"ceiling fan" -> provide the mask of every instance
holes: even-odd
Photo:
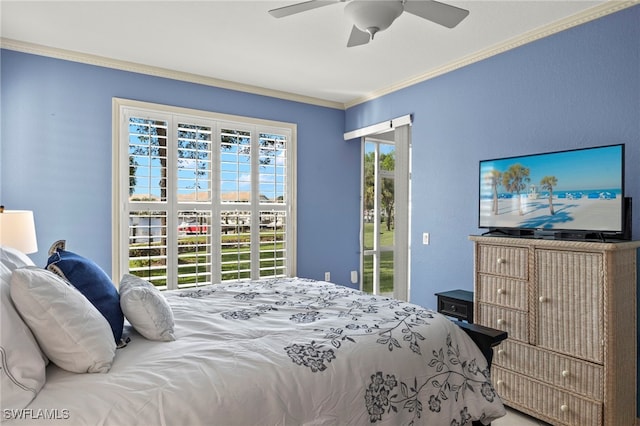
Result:
[[[345,13],[354,23],[347,45],[349,47],[367,44],[377,32],[385,30],[404,12],[412,14],[452,29],[469,14],[467,10],[433,0],[335,0],[331,1],[311,0],[270,10],[269,13],[276,18],[280,18],[336,3],[350,2],[344,8]]]

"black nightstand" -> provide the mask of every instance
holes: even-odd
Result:
[[[474,309],[473,299],[474,295],[472,291],[460,290],[453,290],[451,291],[436,293],[437,299],[437,311],[442,314],[456,318],[460,320],[464,320],[471,324],[473,323]]]

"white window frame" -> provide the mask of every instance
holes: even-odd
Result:
[[[117,98],[112,99],[112,133],[113,137],[112,166],[112,278],[117,282],[129,269],[129,215],[130,211],[129,192],[129,140],[128,117],[133,116],[167,121],[172,130],[179,120],[192,124],[202,123],[212,128],[213,134],[212,140],[214,144],[212,162],[212,202],[205,207],[212,213],[211,230],[212,283],[221,282],[220,260],[221,256],[221,229],[220,222],[221,212],[235,209],[249,211],[259,217],[259,212],[266,210],[285,213],[287,218],[285,242],[286,250],[285,270],[287,276],[296,276],[297,231],[296,218],[296,150],[297,128],[296,124],[184,108]],[[252,173],[251,199],[249,203],[229,203],[220,201],[220,180],[219,149],[215,149],[222,128],[251,131]],[[258,156],[260,152],[258,145],[260,133],[285,134],[287,138],[285,203],[260,203]],[[177,269],[177,217],[169,216],[167,258],[167,289],[178,288],[176,273]],[[251,226],[251,240],[259,243],[251,245],[251,279],[260,279],[259,258],[260,242],[258,226]],[[173,197],[167,201],[166,211],[175,212],[191,207],[183,203],[179,205]],[[173,181],[177,179],[176,173],[170,170],[167,177]],[[169,146],[168,156],[178,151],[175,146]],[[202,208],[202,204],[194,203],[193,208]],[[136,204],[143,208],[144,204]]]

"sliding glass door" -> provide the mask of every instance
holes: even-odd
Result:
[[[391,142],[369,138],[365,138],[363,152],[362,235],[362,287],[365,292],[378,295],[394,296],[395,215],[395,145]]]

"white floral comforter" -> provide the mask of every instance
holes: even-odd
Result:
[[[333,284],[297,278],[216,285],[164,293],[174,312],[177,340],[173,342],[151,342],[131,330],[129,346],[118,350],[112,369],[106,374],[74,374],[49,365],[46,385],[28,408],[32,410],[30,423],[44,424],[36,415],[48,416],[46,424],[92,425],[360,425],[372,423],[390,425],[471,425],[472,419],[488,423],[506,412],[491,383],[486,361],[479,350],[464,332],[443,316],[419,306],[381,297],[375,297]]]

